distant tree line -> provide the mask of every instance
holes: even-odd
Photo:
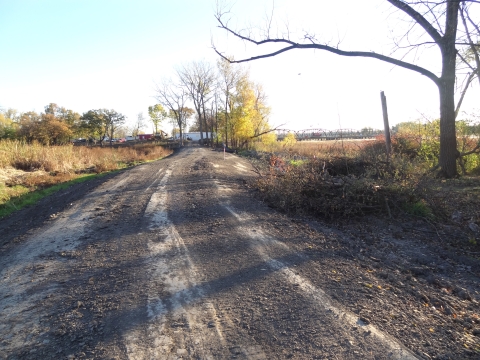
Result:
[[[215,65],[204,61],[194,61],[180,66],[175,70],[173,78],[165,79],[157,85],[156,94],[157,104],[148,107],[148,113],[154,134],[160,134],[166,120],[173,125],[173,132],[178,131],[183,143],[183,134],[187,129],[201,132],[201,141],[212,144],[225,144],[226,146],[248,148],[252,141],[271,142],[277,140],[269,123],[270,108],[267,104],[267,96],[261,85],[252,81],[246,68],[241,65],[230,64],[227,60],[220,59]],[[61,145],[80,138],[90,142],[101,142],[106,139],[111,142],[114,137],[124,137],[127,133],[137,136],[146,125],[143,113],[139,113],[132,128],[125,128],[126,116],[112,109],[92,109],[82,114],[58,105],[53,102],[44,107],[44,112],[39,113],[32,111],[22,113],[12,109],[0,109],[0,139],[18,139],[29,143],[36,142],[46,145]]]
[[[45,145],[60,145],[65,144],[76,138],[84,138],[93,141],[101,141],[107,138],[111,141],[115,135],[125,131],[122,127],[125,123],[125,116],[117,111],[105,109],[90,110],[81,115],[78,113],[60,106],[54,103],[45,106],[44,111],[39,114],[33,111],[21,113],[13,109],[0,110],[0,139],[13,139],[21,140],[31,143],[35,141]]]

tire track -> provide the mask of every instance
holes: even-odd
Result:
[[[53,356],[52,352],[71,354],[74,350],[68,349],[68,343],[56,346],[60,340],[65,342],[64,331],[56,327],[60,322],[73,314],[67,304],[71,303],[73,292],[71,288],[77,286],[80,296],[88,292],[81,284],[85,273],[93,273],[97,270],[89,264],[81,264],[81,258],[89,253],[93,244],[96,249],[99,244],[109,246],[103,241],[114,237],[105,218],[118,212],[124,203],[128,201],[132,193],[141,189],[148,194],[149,187],[143,187],[143,181],[149,181],[151,186],[158,183],[162,170],[155,169],[156,173],[151,175],[152,165],[135,167],[115,175],[84,195],[84,197],[71,204],[63,211],[50,216],[51,220],[39,229],[28,231],[28,236],[20,243],[11,244],[11,248],[0,257],[0,311],[2,318],[0,325],[0,360],[9,355],[15,358],[45,358],[46,354]],[[85,305],[80,305],[72,311],[79,316],[83,316],[78,310]],[[81,329],[69,328],[71,334],[80,333]],[[78,304],[85,304],[87,300],[83,299]],[[97,337],[95,341],[102,342],[101,337]],[[141,199],[137,196],[137,202],[141,204]],[[119,246],[120,241],[114,243]],[[90,313],[84,309],[85,314]]]
[[[149,252],[149,257],[146,261],[150,270],[150,287],[148,291],[147,309],[148,323],[141,329],[136,329],[130,332],[125,338],[128,357],[132,359],[150,359],[154,358],[173,359],[180,357],[211,359],[217,358],[225,344],[221,328],[216,319],[215,308],[211,303],[204,301],[204,293],[202,287],[198,285],[195,267],[183,240],[167,216],[168,183],[173,171],[168,169],[158,185],[147,206],[144,216],[149,222],[149,231],[155,234],[148,244]]]
[[[250,219],[249,215],[240,214],[233,209],[228,203],[228,201],[224,201],[224,207],[239,221],[238,231],[248,236],[251,240],[251,246],[255,251],[273,271],[281,275],[284,280],[298,288],[303,294],[308,299],[321,311],[333,315],[336,321],[339,335],[346,337],[350,344],[360,344],[364,341],[373,341],[380,344],[386,352],[380,355],[390,359],[406,360],[418,358],[404,346],[399,343],[392,337],[384,333],[371,324],[365,324],[356,316],[349,312],[336,307],[326,293],[321,289],[316,287],[307,279],[298,274],[291,268],[287,264],[272,258],[268,255],[275,253],[274,248],[283,252],[290,250],[285,244],[277,240],[266,235],[259,229],[252,230],[253,226],[248,226]],[[359,334],[353,334],[347,330],[353,327],[359,329]],[[223,187],[219,190],[223,193],[228,192],[227,188]]]
[[[0,298],[0,312],[3,318],[0,324],[0,338],[9,340],[2,344],[4,353],[12,353],[19,352],[23,348],[28,348],[37,346],[39,342],[47,344],[53,340],[44,319],[49,316],[41,305],[47,298],[64,295],[55,293],[62,287],[56,280],[56,274],[68,273],[70,264],[67,260],[75,254],[76,250],[93,231],[93,225],[95,221],[95,214],[99,208],[99,204],[108,203],[111,194],[127,183],[133,176],[131,172],[124,172],[115,183],[107,182],[91,192],[80,201],[70,205],[71,207],[62,213],[52,215],[52,221],[43,229],[31,235],[9,253],[2,256],[0,267],[0,285],[2,289],[2,294]],[[29,330],[30,336],[24,336],[25,329]]]

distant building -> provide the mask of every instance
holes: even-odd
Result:
[[[188,139],[193,141],[197,141],[201,139],[200,132],[186,132],[188,133],[183,133],[183,137],[184,139]],[[207,134],[209,139],[212,139],[212,133],[210,132],[203,132],[203,139],[207,139]],[[175,139],[179,139],[181,135],[177,134]],[[213,136],[215,136],[215,133],[213,133]]]

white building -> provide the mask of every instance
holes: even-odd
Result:
[[[186,132],[188,133],[183,133],[183,138],[186,139],[190,139],[193,141],[197,141],[201,139],[200,132]],[[208,134],[208,138],[211,139],[212,139],[212,133],[210,132],[202,132],[203,134],[203,139],[206,139]],[[179,139],[181,135],[177,134],[175,139]],[[213,136],[215,136],[215,133],[213,133]]]

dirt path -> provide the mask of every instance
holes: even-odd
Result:
[[[363,242],[352,243],[352,233],[335,231],[308,220],[292,219],[278,213],[256,200],[247,184],[254,176],[248,161],[231,154],[226,155],[199,147],[189,147],[164,160],[140,166],[47,200],[36,207],[19,213],[1,224],[0,287],[0,359],[226,359],[322,358],[350,359],[476,358],[478,342],[476,335],[477,289],[456,288],[443,296],[435,281],[448,281],[436,275],[431,284],[427,279],[429,262],[419,266],[406,251],[412,244],[378,234],[382,246],[364,246]],[[431,314],[434,301],[431,291],[438,291],[440,301],[451,309],[447,322],[444,311]],[[477,269],[470,267],[468,273],[457,275],[456,282],[478,281]],[[417,275],[412,278],[410,265],[419,269]],[[422,251],[434,260],[441,255]],[[404,283],[407,276],[417,286]],[[463,323],[468,314],[471,328]],[[400,264],[410,270],[400,273]],[[399,251],[406,261],[398,261]]]

